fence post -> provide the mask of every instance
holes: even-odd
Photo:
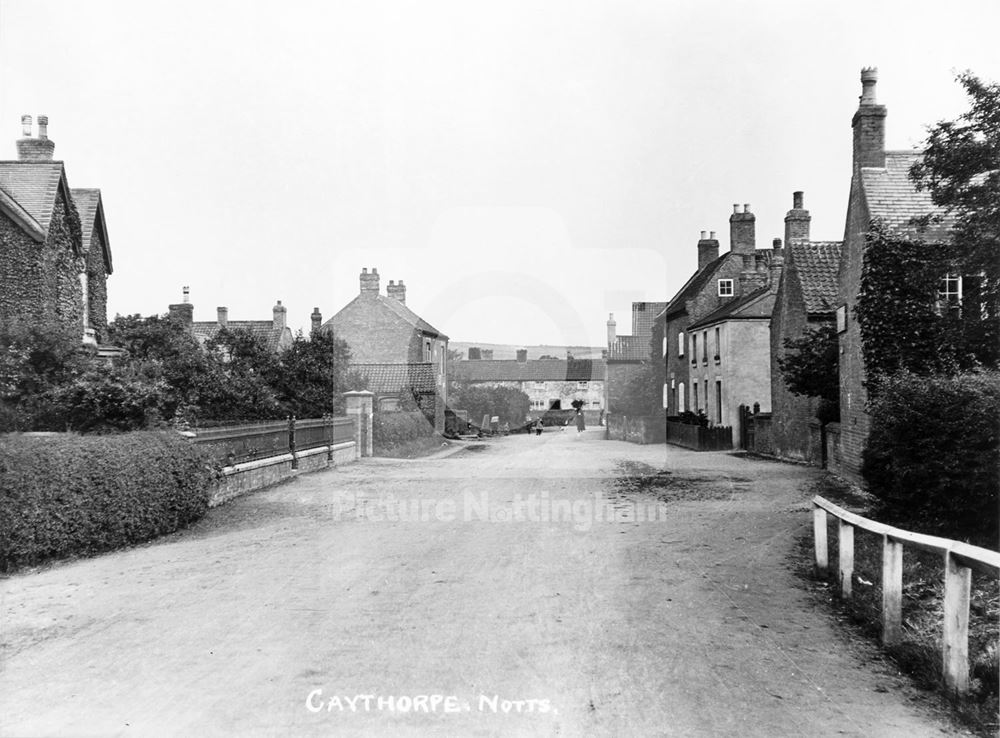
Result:
[[[964,696],[969,690],[968,639],[969,609],[971,582],[971,569],[958,563],[950,552],[945,552],[945,574],[943,636],[942,644],[943,660],[943,671],[946,690],[953,695]]]
[[[839,576],[841,587],[841,595],[848,600],[852,594],[852,584],[854,565],[854,527],[842,520],[839,520],[838,533]]]
[[[827,514],[825,509],[815,505],[813,512],[814,543],[815,547],[815,566],[818,574],[825,575],[828,571],[827,519]]]
[[[328,413],[324,415],[324,440],[326,441],[327,449],[327,461],[331,463],[334,459],[334,453],[333,449],[334,441],[334,416]]]
[[[292,456],[292,468],[293,470],[298,468],[298,460],[295,454],[296,450],[295,436],[296,420],[294,415],[288,415],[288,444],[289,452]]]
[[[883,645],[892,645],[898,643],[902,636],[902,589],[903,543],[891,539],[887,536],[883,536],[882,573],[882,617],[883,621],[882,638]]]

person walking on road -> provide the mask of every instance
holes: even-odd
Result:
[[[579,433],[585,430],[585,419],[581,409],[577,409],[576,418],[575,420],[578,432]]]

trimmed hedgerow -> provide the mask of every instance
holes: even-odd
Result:
[[[139,432],[107,436],[0,436],[0,570],[6,571],[60,557],[92,554],[144,541],[178,530],[200,518],[207,510],[211,485],[218,473],[200,450],[174,433]]]
[[[882,517],[923,531],[995,547],[1000,526],[998,519],[998,491],[1000,487],[1000,371],[987,371],[949,376],[919,376],[905,372],[890,378],[881,378],[870,402],[871,430],[861,469],[870,491],[882,501]]]
[[[434,432],[434,427],[421,411],[405,412],[375,412],[373,419],[373,445],[375,453],[378,454],[404,444],[423,438],[432,436]]]

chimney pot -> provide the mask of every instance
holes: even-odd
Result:
[[[700,236],[701,240],[705,240],[707,237],[707,231],[703,230],[700,232]]]
[[[750,204],[744,204],[743,207],[743,212],[745,213],[749,213],[751,212],[750,208]]]
[[[182,292],[183,296],[183,303],[189,303],[189,292],[190,294],[189,286],[183,286]]]
[[[739,211],[739,204],[734,202],[733,207],[733,213],[738,215]]]
[[[287,315],[287,308],[283,306],[281,300],[277,300],[272,312],[273,314],[273,329],[283,329],[286,327]]]
[[[794,191],[793,194],[793,209],[803,209],[803,191]]]
[[[320,330],[322,323],[322,315],[320,312],[318,307],[314,307],[314,309],[311,315],[311,328],[313,332]]]
[[[22,127],[22,135],[27,138],[32,136],[32,115],[22,115],[21,119]]]
[[[793,194],[793,209],[789,210],[785,216],[784,243],[789,246],[794,242],[808,241],[810,237],[810,227],[811,217],[808,211],[803,208],[804,193],[796,190]]]
[[[40,139],[47,139],[47,135],[48,115],[39,115],[37,119],[38,123],[38,131]]]
[[[710,240],[717,240],[717,238],[716,231],[710,231],[710,237],[709,235]]]
[[[217,321],[220,326],[224,328],[228,325],[228,308],[220,305],[217,309]]]
[[[877,67],[866,67],[861,70],[861,80],[863,87],[860,103],[863,105],[870,104],[872,105],[877,104],[876,99],[876,86],[878,78],[878,72]]]

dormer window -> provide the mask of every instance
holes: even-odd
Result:
[[[734,279],[718,279],[718,296],[723,297],[730,297],[734,295]]]

